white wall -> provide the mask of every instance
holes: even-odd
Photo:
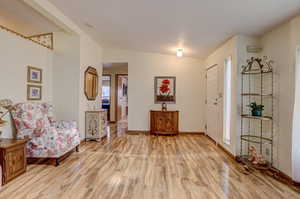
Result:
[[[78,114],[79,108],[79,97],[78,99],[79,91],[79,84],[80,62],[80,39],[78,35],[69,33],[61,32],[54,32],[54,42],[55,44],[53,60],[53,97],[54,113],[57,120],[79,120]]]
[[[236,37],[232,38],[226,42],[213,53],[205,60],[205,64],[206,68],[208,68],[212,66],[217,64],[218,70],[218,93],[223,95],[224,68],[224,64],[226,57],[227,59],[230,55],[232,58],[232,74],[236,74],[235,73],[237,66],[237,38]],[[233,123],[233,119],[232,117],[231,126],[231,144],[228,146],[224,144],[223,143],[223,99],[221,98],[219,99],[220,103],[218,103],[219,114],[218,119],[219,123],[218,124],[217,123],[218,127],[217,135],[210,135],[208,131],[208,135],[214,139],[215,141],[219,143],[234,154],[236,144],[235,143],[235,135],[236,135],[233,128],[234,127]],[[233,95],[232,99],[233,101],[235,97],[235,90],[233,86],[232,88],[232,95]],[[234,118],[235,116],[235,110],[233,105],[232,108],[231,113]],[[234,78],[234,75],[231,77]]]
[[[293,83],[295,93],[294,94],[294,105],[293,120],[292,143],[292,175],[294,180],[298,182],[300,182],[300,138],[299,134],[300,128],[299,123],[300,125],[299,117],[300,119],[300,89],[299,85],[300,71],[300,22],[300,16],[297,17],[291,20],[291,42],[290,40],[291,48],[291,61],[295,68],[293,67],[290,71],[290,72],[295,74],[294,79],[295,77],[294,85]],[[297,51],[297,53],[294,52]]]
[[[101,77],[99,80],[99,90],[97,99],[94,101],[88,101],[85,96],[84,91],[84,73],[88,66],[91,66],[96,68],[98,72],[99,78],[102,74],[102,57],[101,53],[102,49],[100,45],[89,36],[69,18],[66,16],[49,1],[47,0],[39,1],[41,0],[24,0],[24,2],[31,6],[54,23],[60,28],[66,32],[77,35],[79,38],[79,48],[74,47],[76,46],[78,42],[76,39],[76,44],[68,43],[70,44],[69,48],[73,47],[74,49],[69,51],[77,54],[78,52],[78,57],[74,58],[77,62],[72,64],[75,66],[64,66],[67,67],[78,67],[71,71],[76,71],[80,72],[74,77],[70,78],[72,81],[76,81],[76,83],[71,89],[75,88],[78,89],[77,91],[73,90],[74,95],[77,93],[77,96],[73,96],[67,98],[68,100],[62,98],[61,104],[66,103],[70,100],[76,104],[77,102],[77,108],[73,109],[77,116],[72,116],[72,118],[78,118],[79,128],[82,140],[85,136],[85,111],[89,110],[98,109],[101,107]],[[60,111],[68,111],[67,105]],[[60,83],[68,81],[68,74],[66,74],[66,79]],[[74,97],[75,99],[71,99]],[[55,43],[54,46],[55,49]]]
[[[112,63],[112,67],[108,68],[103,68],[103,74],[109,74],[111,77],[111,88],[110,92],[111,98],[110,115],[110,120],[112,121],[116,121],[115,112],[116,98],[115,100],[116,94],[115,96],[116,88],[116,74],[128,74],[128,65],[126,64],[122,65],[124,66],[115,67]]]
[[[228,40],[206,59],[205,62],[206,68],[217,64],[218,70],[218,93],[222,95],[219,96],[224,96],[224,67],[225,59],[231,56],[232,60],[232,92],[231,104],[235,106],[231,106],[231,140],[229,145],[223,142],[223,98],[220,98],[220,103],[218,103],[219,115],[219,122],[218,127],[219,129],[217,135],[209,135],[217,142],[230,152],[235,155],[239,155],[240,151],[240,139],[241,107],[240,103],[241,99],[241,66],[246,64],[246,60],[255,55],[253,54],[247,53],[247,45],[255,45],[259,43],[259,41],[257,38],[242,36],[238,35]]]
[[[81,133],[81,138],[85,138],[85,111],[93,110],[97,110],[101,109],[101,103],[102,83],[101,79],[102,73],[102,48],[94,41],[90,38],[84,34],[80,34],[80,74],[78,79],[79,83],[79,129]],[[88,101],[84,93],[84,74],[89,65],[97,69],[98,75],[99,76],[98,83],[98,95],[95,101]]]
[[[241,99],[240,95],[241,87],[241,79],[240,75],[241,65],[246,65],[246,60],[252,56],[266,56],[275,61],[274,66],[274,136],[274,166],[295,180],[300,181],[300,170],[299,166],[300,160],[300,148],[298,147],[300,142],[299,135],[299,129],[296,124],[300,122],[296,111],[293,118],[294,102],[300,99],[295,99],[295,72],[296,48],[300,43],[300,17],[297,17],[292,20],[278,27],[267,33],[260,38],[255,38],[243,36],[237,36],[228,41],[207,58],[206,65],[208,67],[215,64],[222,66],[219,70],[220,78],[219,92],[222,92],[223,87],[223,66],[225,58],[229,56],[233,56],[233,65],[235,69],[235,76],[233,80],[234,87],[233,92],[232,104],[238,104],[233,108],[232,123],[232,138],[232,143],[228,146],[222,143],[222,128],[219,132],[219,135],[214,139],[221,144],[232,153],[238,155],[240,150],[240,127]],[[247,45],[259,45],[263,47],[263,51],[259,54],[255,54],[247,53],[246,48]],[[220,118],[223,113],[221,107]],[[293,130],[293,119],[295,125]],[[294,110],[298,110],[296,106]],[[221,119],[218,121],[224,121]]]
[[[178,58],[175,56],[164,55],[152,53],[147,53],[105,48],[104,55],[103,57],[105,62],[128,62],[128,80],[129,114],[128,118],[129,122],[129,130],[149,130],[149,110],[154,109],[161,110],[161,105],[154,105],[154,76],[176,76],[177,87],[176,92],[176,105],[168,105],[168,110],[179,110],[180,114],[179,125],[180,131],[189,132],[204,132],[205,122],[205,68],[202,60],[187,58]]]
[[[52,73],[52,51],[33,42],[17,36],[9,32],[0,29],[0,39],[1,43],[0,48],[1,61],[0,84],[0,99],[7,98],[13,100],[14,103],[23,102],[27,101],[27,66],[34,66],[43,69],[42,97],[42,101],[51,101],[52,99],[51,77]],[[13,135],[11,125],[2,128],[4,138],[11,138]],[[9,120],[9,117],[5,118]]]
[[[290,25],[291,24],[287,23],[279,27],[264,35],[261,39],[261,44],[263,48],[263,52],[261,54],[267,56],[274,61],[274,70],[276,86],[274,90],[275,108],[277,114],[274,115],[275,135],[277,148],[275,148],[276,152],[278,153],[275,164],[276,167],[288,175],[292,177],[291,170],[291,149],[292,141],[291,137],[292,127],[293,96],[293,86],[294,82],[293,69],[293,65],[291,64],[290,51]]]
[[[299,73],[299,63],[296,67],[296,54],[297,48],[300,44],[300,16],[298,16],[276,28],[262,37],[261,42],[263,45],[264,49],[263,53],[271,57],[275,62],[275,71],[278,84],[278,124],[277,128],[278,136],[278,168],[296,181],[300,182],[300,149],[299,147],[300,143],[299,134],[300,128],[298,127],[299,121],[299,115],[298,110],[300,97],[299,96],[300,88],[298,87]]]

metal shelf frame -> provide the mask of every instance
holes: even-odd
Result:
[[[270,66],[270,70],[264,72],[263,69],[259,69],[244,71],[241,74],[242,81],[241,90],[241,127],[240,156],[239,156],[241,160],[246,160],[249,155],[250,143],[254,143],[260,146],[257,151],[263,154],[263,145],[267,143],[270,147],[269,161],[268,162],[269,166],[273,166],[273,156],[274,148],[273,150],[274,128],[273,122],[274,110],[274,101],[273,97],[274,77],[273,70]],[[250,102],[254,99],[258,103],[271,106],[269,116],[261,116],[263,117],[252,116],[251,111],[246,113],[245,109],[246,105],[244,103],[245,97]],[[271,75],[271,88],[269,88],[271,93],[263,93],[264,89],[264,81],[267,75]],[[260,120],[259,128],[259,132],[254,136],[251,132],[251,128],[253,124],[250,120]],[[265,122],[270,122],[271,124],[270,128],[271,128],[268,132],[269,138],[265,134],[267,133],[263,127]],[[251,86],[253,86],[254,80],[257,87],[254,88],[259,88],[259,92],[251,93]],[[249,85],[245,86],[248,88],[244,88],[244,81],[248,81]],[[247,128],[246,123],[248,126],[248,130],[244,130]],[[253,59],[252,61],[257,61]],[[272,62],[270,60],[269,64]],[[249,62],[248,63],[253,64]]]

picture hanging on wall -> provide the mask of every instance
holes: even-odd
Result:
[[[154,78],[154,92],[155,104],[167,103],[171,104],[175,104],[176,102],[176,77],[164,76],[159,76]]]
[[[27,85],[27,100],[41,100],[42,98],[42,88],[41,86],[33,85]]]
[[[27,75],[27,81],[31,83],[42,83],[42,69],[30,66],[28,66]]]

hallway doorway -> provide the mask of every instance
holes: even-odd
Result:
[[[104,63],[103,66],[103,76],[110,76],[111,83],[110,96],[110,122],[116,123],[123,128],[127,128],[128,122],[127,123],[128,117],[128,108],[129,110],[128,103],[128,63]]]
[[[111,75],[103,75],[102,78],[102,109],[106,110],[107,112],[107,121],[111,121],[110,117],[111,101]]]

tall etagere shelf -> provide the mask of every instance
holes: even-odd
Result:
[[[273,100],[273,74],[272,61],[268,61],[266,57],[262,59],[252,57],[248,62],[247,66],[244,66],[241,74],[242,78],[241,93],[241,135],[240,161],[248,166],[251,166],[259,169],[270,168],[273,164],[273,140],[274,136],[273,117]],[[267,164],[263,165],[255,164],[248,160],[251,155],[250,150],[250,146],[254,146],[257,151],[257,153],[267,160]],[[257,104],[264,105],[266,109],[261,116],[253,116],[249,104],[255,101]]]

